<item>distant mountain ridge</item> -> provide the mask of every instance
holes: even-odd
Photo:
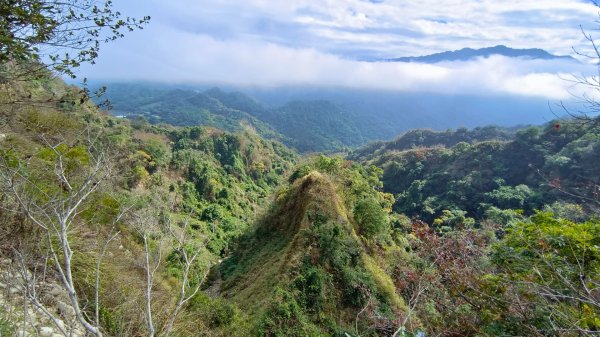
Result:
[[[385,60],[387,62],[401,62],[424,63],[434,63],[454,61],[467,61],[482,57],[485,58],[489,57],[493,55],[497,55],[514,58],[536,59],[543,60],[554,60],[558,59],[575,61],[575,59],[570,56],[562,56],[552,54],[544,50],[535,48],[527,49],[515,49],[502,45],[478,49],[466,48],[454,51],[449,51],[422,56],[414,56],[394,58]]]
[[[143,117],[153,124],[165,123],[178,126],[203,125],[233,132],[245,130],[250,127],[263,137],[280,141],[300,152],[335,152],[357,147],[373,141],[390,139],[408,130],[427,128],[440,131],[462,127],[471,128],[484,125],[510,126],[541,123],[554,117],[548,110],[547,101],[527,98],[501,97],[480,97],[465,95],[437,95],[429,93],[414,93],[380,92],[320,88],[316,89],[272,89],[268,91],[233,89],[179,87],[155,84],[133,83],[113,83],[108,86],[106,97],[112,103],[114,115],[136,118]]]

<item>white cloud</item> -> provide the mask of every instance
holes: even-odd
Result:
[[[314,85],[380,89],[417,92],[430,92],[454,94],[506,94],[542,97],[554,100],[570,98],[571,83],[560,78],[558,74],[587,71],[589,66],[566,61],[517,60],[503,57],[494,57],[466,62],[454,62],[434,65],[410,63],[377,63],[357,61],[309,48],[293,48],[258,40],[217,39],[208,35],[185,32],[155,23],[147,30],[135,33],[132,39],[127,39],[117,42],[116,48],[104,49],[96,67],[83,69],[83,74],[95,79],[144,80],[179,82],[273,86],[294,85]],[[134,38],[142,33],[153,37],[151,42]]]
[[[569,54],[572,46],[584,50],[588,45],[579,30],[579,25],[591,25],[597,16],[597,8],[585,1],[573,0],[443,0],[386,0],[376,3],[364,0],[291,0],[283,1],[261,0],[211,0],[202,2],[189,0],[129,0],[118,3],[125,13],[137,16],[149,14],[154,18],[147,29],[133,33],[116,43],[103,46],[97,66],[82,68],[81,75],[92,79],[157,81],[270,86],[295,85],[317,85],[455,94],[504,94],[546,98],[552,100],[567,99],[574,95],[592,94],[564,80],[565,74],[579,73],[586,77],[593,66],[562,61],[528,61],[497,57],[472,61],[437,64],[371,63],[358,60],[421,55],[467,47],[477,48],[503,44],[516,48],[540,48],[559,54]]]
[[[467,47],[485,47],[500,44],[505,44],[514,47],[536,47],[563,54],[569,54],[572,47],[587,47],[578,25],[593,26],[599,10],[588,1],[578,0],[443,0],[387,0],[375,3],[363,0],[288,0],[284,1],[250,0],[211,0],[202,2],[190,0],[129,0],[123,4],[139,14],[148,13],[154,17],[155,22],[193,33],[234,40],[251,38],[341,55],[353,51],[365,53],[369,51],[387,58],[430,53]]]

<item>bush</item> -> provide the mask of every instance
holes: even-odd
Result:
[[[188,306],[190,310],[199,315],[206,323],[210,328],[221,328],[230,326],[235,322],[238,317],[239,310],[233,305],[221,299],[216,299],[208,297],[206,294],[202,292],[193,297]]]
[[[386,213],[377,200],[373,198],[368,198],[361,201],[355,206],[354,213],[354,218],[358,225],[360,233],[367,238],[372,238],[387,231],[389,229],[388,222],[388,218]]]
[[[0,308],[0,336],[11,336],[15,331],[14,332],[14,327],[12,323],[9,319],[5,317],[6,315],[6,311],[5,313],[4,309]]]
[[[264,314],[259,331],[259,336],[272,336],[276,337],[299,336],[317,336],[322,335],[316,327],[309,322],[301,307],[297,302],[293,294],[279,287],[274,290],[274,295],[270,306]]]
[[[326,300],[326,283],[329,282],[329,275],[322,269],[315,266],[307,265],[296,278],[294,281],[295,288],[299,290],[298,301],[308,312],[317,313],[321,311]]]

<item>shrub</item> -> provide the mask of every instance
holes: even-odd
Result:
[[[368,198],[361,201],[355,206],[354,213],[354,218],[358,225],[360,233],[367,238],[372,238],[377,235],[386,232],[389,228],[387,214],[378,202],[373,198]]]

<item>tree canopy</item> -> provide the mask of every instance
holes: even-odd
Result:
[[[148,15],[140,19],[124,16],[118,11],[114,9],[112,1],[82,0],[5,0],[0,3],[0,62],[16,61],[22,63],[39,62],[53,70],[74,77],[73,69],[85,62],[93,62],[98,57],[101,43],[113,41],[124,36],[124,32],[140,29],[151,19]]]

